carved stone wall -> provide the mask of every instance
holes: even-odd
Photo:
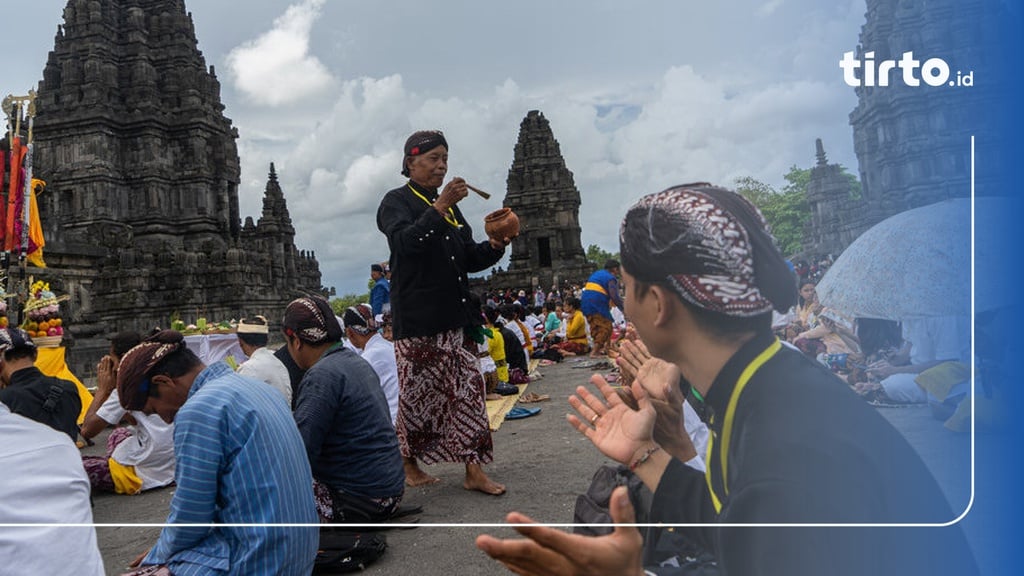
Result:
[[[918,87],[905,86],[900,68],[893,70],[889,86],[855,87],[859,102],[850,115],[864,198],[867,206],[860,226],[865,229],[885,218],[902,211],[953,197],[964,197],[970,195],[970,136],[990,130],[989,121],[997,115],[985,113],[992,100],[995,80],[983,54],[999,48],[998,16],[993,14],[998,4],[969,0],[866,0],[867,10],[856,53],[860,59],[868,52],[874,52],[874,61],[899,60],[905,52],[911,51],[919,62],[936,56],[947,62],[954,83],[958,72],[973,71],[974,87],[927,86],[923,81]],[[1000,146],[989,138],[978,141],[978,157],[996,165],[1000,162]],[[978,170],[978,189],[987,187],[990,171]]]
[[[817,162],[811,173],[807,188],[807,198],[811,213],[811,219],[804,240],[803,254],[816,257],[830,254],[837,256],[862,232],[866,204],[862,198],[852,196],[849,181],[838,164],[829,164],[821,139],[816,140]]]
[[[47,242],[45,256],[49,269],[29,271],[49,281],[56,291],[71,294],[65,314],[74,344],[72,369],[91,376],[97,350],[107,348],[103,336],[119,330],[167,327],[173,312],[189,323],[201,315],[215,321],[259,314],[278,320],[289,300],[301,293],[323,291],[319,266],[313,253],[296,249],[294,230],[272,165],[259,223],[240,222],[238,194],[240,176],[236,129],[224,114],[219,80],[198,49],[192,18],[181,0],[69,0],[39,83],[35,129],[35,173],[48,183],[39,208]]]

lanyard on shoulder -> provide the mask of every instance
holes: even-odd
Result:
[[[445,221],[455,228],[461,228],[462,226],[455,216],[453,209],[449,206],[448,210],[448,214],[443,215]],[[410,190],[418,197],[426,203],[427,205],[432,206],[432,202],[413,187],[410,181],[407,185]]]
[[[719,484],[723,494],[727,496],[729,491],[727,486],[728,472],[728,453],[736,408],[740,397],[746,386],[757,371],[781,349],[781,344],[776,337],[771,344],[751,361],[743,370],[730,396],[726,410],[723,424],[721,441],[716,443],[717,435],[712,429],[709,439],[708,448],[709,461],[706,467],[705,476],[712,502],[717,513],[721,512],[722,500],[715,488],[715,484]],[[712,477],[716,462],[721,472],[720,482],[715,482]],[[717,443],[719,447],[717,455],[714,448]]]

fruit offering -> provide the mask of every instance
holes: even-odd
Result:
[[[65,296],[57,297],[50,289],[49,284],[42,281],[36,281],[31,286],[24,308],[26,315],[26,319],[21,327],[33,338],[48,337],[61,337],[64,333],[63,320],[60,315],[59,303],[69,298]]]

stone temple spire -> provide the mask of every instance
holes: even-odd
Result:
[[[568,170],[548,121],[540,111],[529,111],[521,123],[519,135],[514,151],[514,159],[507,178],[507,192],[504,204],[519,215],[521,226],[520,236],[513,241],[508,275],[498,283],[521,288],[540,284],[546,289],[553,283],[565,280],[576,281],[585,280],[591,270],[581,244],[579,218],[581,196],[575,185],[572,172]]]
[[[260,314],[274,319],[297,292],[324,293],[319,267],[311,251],[299,251],[294,244],[294,230],[274,168],[269,177],[260,224],[241,223],[239,198],[240,162],[236,142],[238,135],[221,102],[219,80],[199,49],[192,18],[182,0],[67,0],[37,91],[34,169],[47,183],[47,193],[39,198],[39,213],[46,237],[48,270],[34,273],[49,280],[57,291],[71,296],[64,314],[76,343],[67,360],[74,370],[87,373],[109,346],[104,333],[125,330],[149,331],[153,326],[167,326],[172,315],[193,323],[198,315],[217,321]]]

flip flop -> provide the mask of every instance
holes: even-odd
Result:
[[[520,397],[519,402],[522,403],[533,403],[550,400],[550,396],[546,394],[541,395],[531,392],[529,392]]]
[[[517,406],[511,409],[506,416],[506,420],[512,420],[525,418],[533,416],[539,413],[542,409],[538,408],[525,408]]]

